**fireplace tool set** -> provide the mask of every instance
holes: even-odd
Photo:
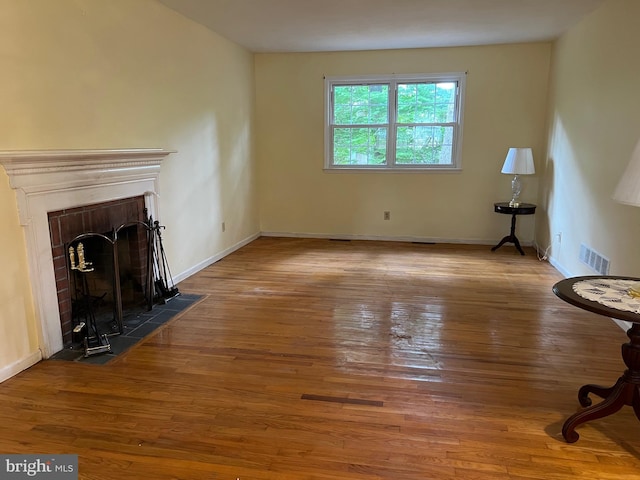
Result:
[[[156,297],[162,304],[178,296],[179,292],[173,281],[166,256],[162,241],[161,230],[166,227],[159,225],[158,220],[153,223],[153,232],[156,234],[152,235],[155,242],[154,248],[150,248],[150,252],[152,257],[152,265],[149,269],[150,273],[153,273],[154,278],[153,285],[155,288]]]
[[[118,243],[120,234],[127,227],[142,227],[146,234],[146,271],[143,289],[147,312],[153,308],[154,303],[165,303],[180,295],[179,291],[172,278],[162,241],[161,230],[166,228],[150,217],[146,222],[139,221],[124,224],[114,229],[111,236],[97,233],[85,233],[77,236],[69,243],[69,268],[74,275],[76,296],[72,303],[73,317],[75,325],[73,329],[74,335],[79,335],[82,339],[85,357],[98,354],[112,352],[109,335],[120,335],[124,333],[123,316],[123,305],[120,273]],[[112,283],[114,304],[112,329],[110,333],[103,332],[96,319],[96,311],[108,293],[97,296],[91,293],[89,278],[96,270],[96,264],[86,259],[85,243],[94,239],[107,242],[112,252]]]

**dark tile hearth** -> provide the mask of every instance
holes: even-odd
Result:
[[[128,315],[123,318],[124,334],[108,336],[112,352],[93,355],[85,358],[82,344],[73,344],[54,354],[49,360],[61,360],[103,365],[107,363],[130,348],[181,312],[195,303],[203,297],[202,295],[188,294],[181,294],[164,304],[157,305],[151,310]]]

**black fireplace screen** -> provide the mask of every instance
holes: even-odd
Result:
[[[180,294],[173,282],[162,243],[161,230],[165,228],[150,218],[146,222],[138,221],[123,224],[107,233],[88,232],[78,235],[67,245],[74,341],[83,341],[87,352],[101,353],[109,350],[108,336],[123,334],[125,315],[135,315],[141,311],[150,311],[155,303],[163,303]]]

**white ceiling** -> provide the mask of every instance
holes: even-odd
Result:
[[[198,22],[230,40],[254,52],[299,52],[412,48],[477,45],[542,41],[555,39],[585,16],[602,4],[606,0],[158,0],[163,4]]]

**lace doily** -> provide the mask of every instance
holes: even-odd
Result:
[[[629,294],[629,289],[633,286],[638,286],[639,281],[614,279],[589,279],[576,282],[573,286],[574,292],[585,299],[597,302],[610,308],[637,313],[640,313],[640,298],[635,298]]]

